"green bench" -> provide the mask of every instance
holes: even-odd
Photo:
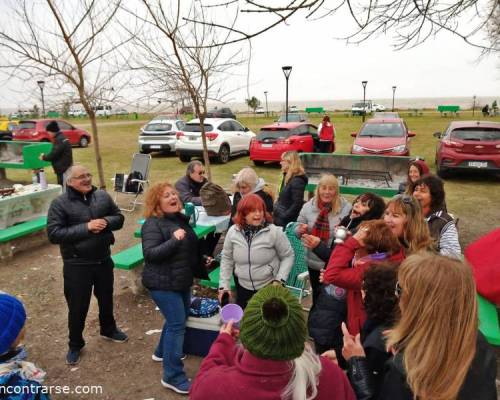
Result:
[[[490,344],[498,346],[500,345],[500,331],[498,315],[497,308],[493,303],[491,303],[478,294],[477,293],[478,308],[479,324],[479,328]]]
[[[47,216],[43,216],[32,220],[28,221],[17,224],[2,230],[0,230],[0,243],[5,243],[10,241],[27,235],[45,229],[47,224]]]
[[[324,108],[322,107],[307,107],[306,109],[305,107],[305,112],[309,114],[312,113],[324,113]]]
[[[454,105],[439,105],[437,109],[441,114],[442,115],[444,114],[446,117],[447,113],[451,113],[457,115],[460,110],[460,106]]]
[[[220,271],[220,267],[219,267],[210,272],[209,274],[209,278],[207,281],[206,279],[199,281],[202,286],[210,287],[211,288],[218,289],[219,287]],[[234,276],[232,276],[230,282],[231,290],[235,290]]]

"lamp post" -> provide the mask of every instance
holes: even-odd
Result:
[[[288,122],[288,84],[290,73],[291,75],[292,66],[283,66],[282,69],[286,79],[286,107],[285,112],[286,118],[286,122]]]
[[[37,83],[41,91],[42,107],[42,116],[45,117],[45,112],[44,95],[44,89],[45,81],[41,80],[40,79]]]
[[[266,91],[264,91],[266,106],[266,117],[270,116],[268,114],[268,100],[267,96],[268,92]]]
[[[474,95],[473,98],[472,114],[473,117],[475,113],[476,98],[476,95]]]
[[[363,111],[362,115],[363,115],[362,121],[365,122],[366,110],[366,102],[365,104],[366,98],[366,89],[367,81],[365,80],[366,81],[362,81],[363,91]]]
[[[394,108],[395,98],[395,92],[397,87],[396,86],[392,86],[393,95],[392,102],[392,112],[394,112],[395,106]]]

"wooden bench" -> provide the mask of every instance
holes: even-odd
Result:
[[[31,234],[43,231],[47,225],[47,216],[42,216],[35,219],[17,224],[4,229],[0,230],[0,259],[4,260],[12,258],[14,254],[14,250],[21,250],[20,246],[13,246],[12,241],[19,239]],[[45,242],[47,239],[44,234],[42,241]],[[24,241],[25,245],[26,241]]]
[[[460,109],[460,106],[454,105],[439,105],[437,109],[438,112],[440,112],[441,116],[446,116],[448,112],[452,114],[457,115]]]

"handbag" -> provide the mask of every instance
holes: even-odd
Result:
[[[208,216],[220,216],[229,215],[231,212],[231,202],[228,195],[222,187],[216,184],[211,182],[207,182],[200,190],[200,195],[203,206]]]

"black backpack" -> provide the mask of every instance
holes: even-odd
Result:
[[[141,172],[136,171],[132,171],[128,176],[125,185],[125,192],[140,193],[143,191],[143,185],[136,181],[134,183],[133,180],[143,180],[143,176]]]

